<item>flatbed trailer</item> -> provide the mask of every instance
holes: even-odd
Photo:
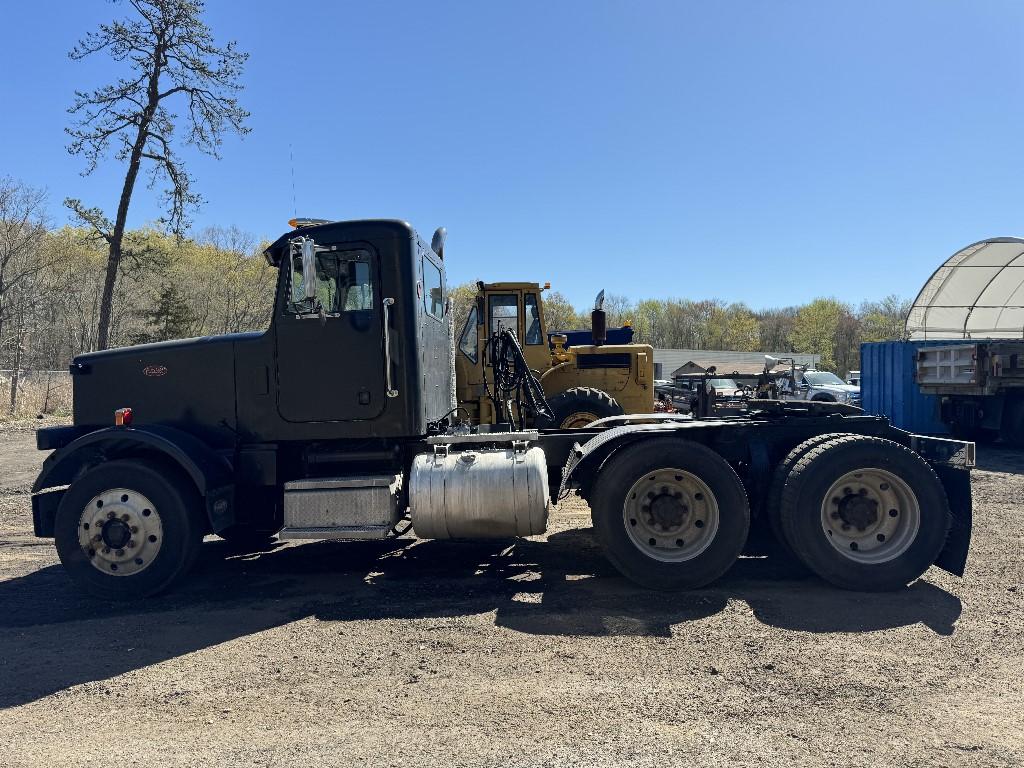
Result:
[[[442,235],[428,245],[403,221],[326,222],[288,233],[267,249],[268,261],[279,269],[274,316],[268,331],[131,347],[78,356],[73,362],[74,425],[38,430],[37,446],[51,451],[32,490],[35,535],[54,538],[60,559],[80,587],[104,598],[138,598],[166,590],[187,573],[208,533],[245,546],[281,539],[378,540],[412,531],[421,538],[475,539],[543,535],[553,500],[576,491],[589,503],[596,535],[610,561],[626,576],[644,587],[671,590],[704,586],[724,574],[744,551],[794,559],[838,587],[863,590],[897,589],[916,579],[933,564],[962,576],[972,528],[969,470],[974,463],[974,443],[912,435],[846,404],[750,400],[743,415],[700,418],[670,414],[637,414],[599,419],[580,429],[537,429],[529,418],[545,405],[511,330],[495,337],[493,403],[516,423],[485,425],[461,422],[454,400],[451,319],[445,288]]]

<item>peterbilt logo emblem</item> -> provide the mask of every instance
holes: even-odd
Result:
[[[148,377],[159,377],[164,376],[168,370],[164,365],[151,365],[143,368],[143,374]]]

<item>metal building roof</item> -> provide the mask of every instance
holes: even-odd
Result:
[[[966,247],[956,253],[940,266],[926,283],[915,300],[907,319],[906,330],[909,339],[1024,338],[1024,239],[1015,237],[1001,237],[983,240]]]

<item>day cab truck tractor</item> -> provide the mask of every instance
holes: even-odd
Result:
[[[894,590],[916,579],[933,563],[957,575],[964,572],[972,526],[969,469],[974,463],[973,443],[916,436],[845,405],[750,400],[744,415],[690,419],[668,414],[623,415],[593,422],[582,429],[511,429],[460,422],[454,392],[443,240],[440,231],[429,245],[402,220],[324,222],[288,232],[267,248],[266,257],[279,270],[272,320],[265,331],[143,345],[80,355],[73,360],[73,425],[39,429],[36,444],[49,453],[32,490],[35,535],[54,538],[58,555],[76,587],[106,599],[138,598],[164,591],[188,573],[208,533],[245,543],[279,533],[282,539],[381,539],[404,533],[403,517],[421,539],[504,539],[544,533],[552,499],[575,490],[590,504],[596,538],[612,563],[626,576],[644,587],[668,590],[700,587],[723,575],[743,551],[752,527],[775,531],[781,546],[833,585],[856,590]],[[520,391],[539,391],[514,334],[502,331],[491,340],[501,351],[502,376]],[[547,409],[539,398],[516,396],[516,408]]]
[[[457,400],[473,422],[493,425],[497,417],[484,385],[490,366],[485,354],[486,345],[494,333],[508,327],[522,342],[522,350],[529,368],[535,372],[551,408],[551,417],[542,414],[532,426],[568,428],[581,427],[600,418],[624,414],[650,413],[654,410],[653,347],[641,344],[608,344],[603,341],[607,329],[599,329],[596,343],[566,347],[566,335],[554,335],[550,346],[541,287],[538,283],[518,282],[481,283],[459,336],[455,361]],[[598,317],[602,317],[603,290],[594,306]]]

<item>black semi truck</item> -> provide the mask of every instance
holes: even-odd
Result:
[[[511,331],[494,339],[488,390],[506,423],[486,426],[463,423],[453,397],[454,345],[446,290],[443,229],[428,244],[402,220],[320,222],[291,230],[265,250],[269,263],[279,269],[273,318],[267,331],[157,343],[80,355],[73,363],[74,425],[38,430],[38,449],[50,451],[32,491],[35,535],[54,538],[60,559],[78,585],[103,598],[131,598],[158,593],[186,574],[209,533],[246,544],[270,538],[377,539],[402,534],[406,518],[419,538],[500,538],[543,534],[552,499],[577,490],[590,504],[596,536],[615,567],[640,585],[660,589],[698,588],[721,576],[759,535],[836,586],[860,590],[894,590],[918,578],[932,563],[962,576],[970,540],[972,443],[912,435],[848,405],[750,400],[747,414],[698,418],[659,414],[610,417],[576,430],[532,430],[529,411],[546,408]]]

